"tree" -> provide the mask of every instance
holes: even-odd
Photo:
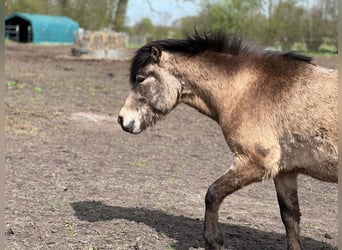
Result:
[[[124,27],[125,18],[127,6],[128,0],[118,0],[118,2],[115,17],[113,25],[115,31],[123,31]]]
[[[203,9],[198,17],[191,17],[182,19],[181,24],[181,30],[184,32],[192,32],[195,26],[197,30],[207,31],[208,30],[223,30],[230,34],[237,35],[241,34],[247,37],[257,37],[257,35],[261,29],[260,24],[264,22],[266,18],[263,14],[263,0],[247,0],[243,1],[227,0],[220,0],[216,1],[208,1],[203,5]]]
[[[152,22],[150,18],[143,18],[140,22],[136,24],[134,28],[135,30],[135,34],[141,36],[147,35],[151,35],[154,31],[154,27]]]
[[[306,13],[304,8],[297,6],[296,0],[280,1],[276,7],[275,7],[273,15],[270,18],[270,28],[271,34],[274,40],[275,41],[279,42],[284,50],[289,50],[295,42],[304,42],[304,29],[305,19]]]
[[[305,40],[308,47],[311,51],[318,51],[319,47],[322,43],[324,38],[330,40],[330,43],[337,48],[337,38],[338,34],[337,30],[338,14],[338,1],[327,1],[321,0],[316,2],[316,3],[308,12],[306,23],[305,32]]]
[[[199,27],[200,19],[200,17],[198,16],[189,16],[187,17],[181,18],[181,19],[174,22],[173,25],[174,26],[178,28],[183,35],[188,34],[193,32],[195,28],[197,29],[203,27]]]
[[[8,15],[14,12],[22,12],[24,11],[30,13],[44,13],[46,10],[46,5],[47,1],[45,0],[5,0],[4,4],[5,6],[5,15]]]
[[[17,11],[31,13],[36,13],[58,15],[65,15],[77,21],[80,25],[82,27],[86,29],[94,30],[112,27],[115,17],[115,10],[118,12],[117,4],[123,0],[96,0],[98,1],[90,0],[5,0],[5,11],[6,15],[10,14]],[[122,16],[126,16],[124,12]]]

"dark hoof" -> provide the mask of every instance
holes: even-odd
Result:
[[[205,248],[205,250],[224,250],[226,249],[222,246],[218,246],[212,247],[214,246],[208,246],[206,243]]]
[[[223,236],[221,232],[219,231],[215,232],[217,233],[206,234],[205,237],[205,250],[224,250],[223,244],[224,246]]]

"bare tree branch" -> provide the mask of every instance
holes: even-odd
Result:
[[[151,9],[151,11],[159,14],[163,14],[164,13],[155,9],[150,1],[151,0],[146,0],[148,4],[150,9]]]

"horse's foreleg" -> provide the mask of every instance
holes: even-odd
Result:
[[[298,200],[297,187],[297,174],[290,173],[280,174],[274,178],[275,187],[276,187],[278,201],[280,209],[281,217],[286,229],[287,245],[289,250],[298,250],[302,249],[300,241],[300,225],[299,227],[300,219],[300,212]]]
[[[205,198],[205,202],[206,208],[205,215],[204,228],[203,235],[205,239],[205,249],[223,249],[223,237],[218,225],[218,215],[219,207],[224,198],[228,195],[240,189],[244,186],[248,185],[254,182],[261,181],[265,173],[264,169],[252,163],[247,160],[242,160],[238,159],[228,170],[226,173],[217,180],[209,187]]]

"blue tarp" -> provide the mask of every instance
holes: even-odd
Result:
[[[10,15],[5,18],[5,24],[15,25],[19,21],[15,21],[21,19],[26,21],[31,25],[32,35],[32,42],[37,44],[46,43],[71,44],[74,44],[74,36],[80,25],[75,21],[65,16],[56,16],[37,14],[30,14],[17,12]]]

